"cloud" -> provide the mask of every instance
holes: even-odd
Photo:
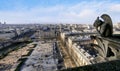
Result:
[[[0,21],[5,21],[9,23],[75,23],[84,24],[84,23],[88,24],[92,24],[96,18],[98,16],[99,16],[104,13],[111,14],[109,15],[113,18],[114,22],[113,20],[114,23],[120,22],[119,18],[120,16],[120,9],[119,11],[120,7],[120,4],[115,2],[105,1],[98,2],[96,1],[90,2],[86,1],[82,1],[82,2],[76,4],[68,5],[59,5],[49,6],[45,7],[41,6],[32,7],[28,9],[27,7],[23,8],[20,8],[20,5],[18,10],[17,5],[15,10],[4,11],[0,11]]]
[[[117,12],[120,13],[120,4],[114,4],[110,6],[110,10],[117,13]]]

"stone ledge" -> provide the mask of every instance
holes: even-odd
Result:
[[[90,65],[80,67],[72,68],[61,70],[62,71],[120,71],[120,60],[116,60],[112,61],[101,63]]]

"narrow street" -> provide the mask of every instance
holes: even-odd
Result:
[[[60,49],[63,56],[64,62],[65,67],[68,68],[72,68],[76,66],[75,64],[67,52],[65,48],[61,43],[60,45]]]

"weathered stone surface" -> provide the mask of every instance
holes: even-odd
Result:
[[[103,20],[103,21],[98,18],[100,17],[97,17],[97,18],[94,23],[95,24],[93,24],[96,29],[101,36],[104,37],[111,37],[113,33],[113,26],[112,21],[110,16],[106,14],[102,14],[104,15],[101,15],[101,17]]]
[[[120,60],[116,60],[108,62],[107,62],[96,64],[84,66],[80,67],[72,68],[61,70],[62,71],[120,71]]]
[[[113,37],[103,37],[99,36],[94,36],[95,38],[94,37],[94,41],[95,39],[98,44],[95,45],[97,50],[102,57],[107,58],[109,60],[119,59],[120,57],[120,39],[113,35]],[[114,59],[111,59],[111,57],[114,57]],[[97,48],[98,48],[99,49],[97,49]]]

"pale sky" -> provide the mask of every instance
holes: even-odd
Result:
[[[93,24],[93,23],[97,16],[99,16],[105,13],[110,15],[114,23],[120,22],[120,1],[118,0],[0,0],[0,21],[3,22],[5,21],[10,24],[11,23],[15,24],[19,23],[23,24],[21,23],[70,23],[75,24],[73,23],[82,24]]]

